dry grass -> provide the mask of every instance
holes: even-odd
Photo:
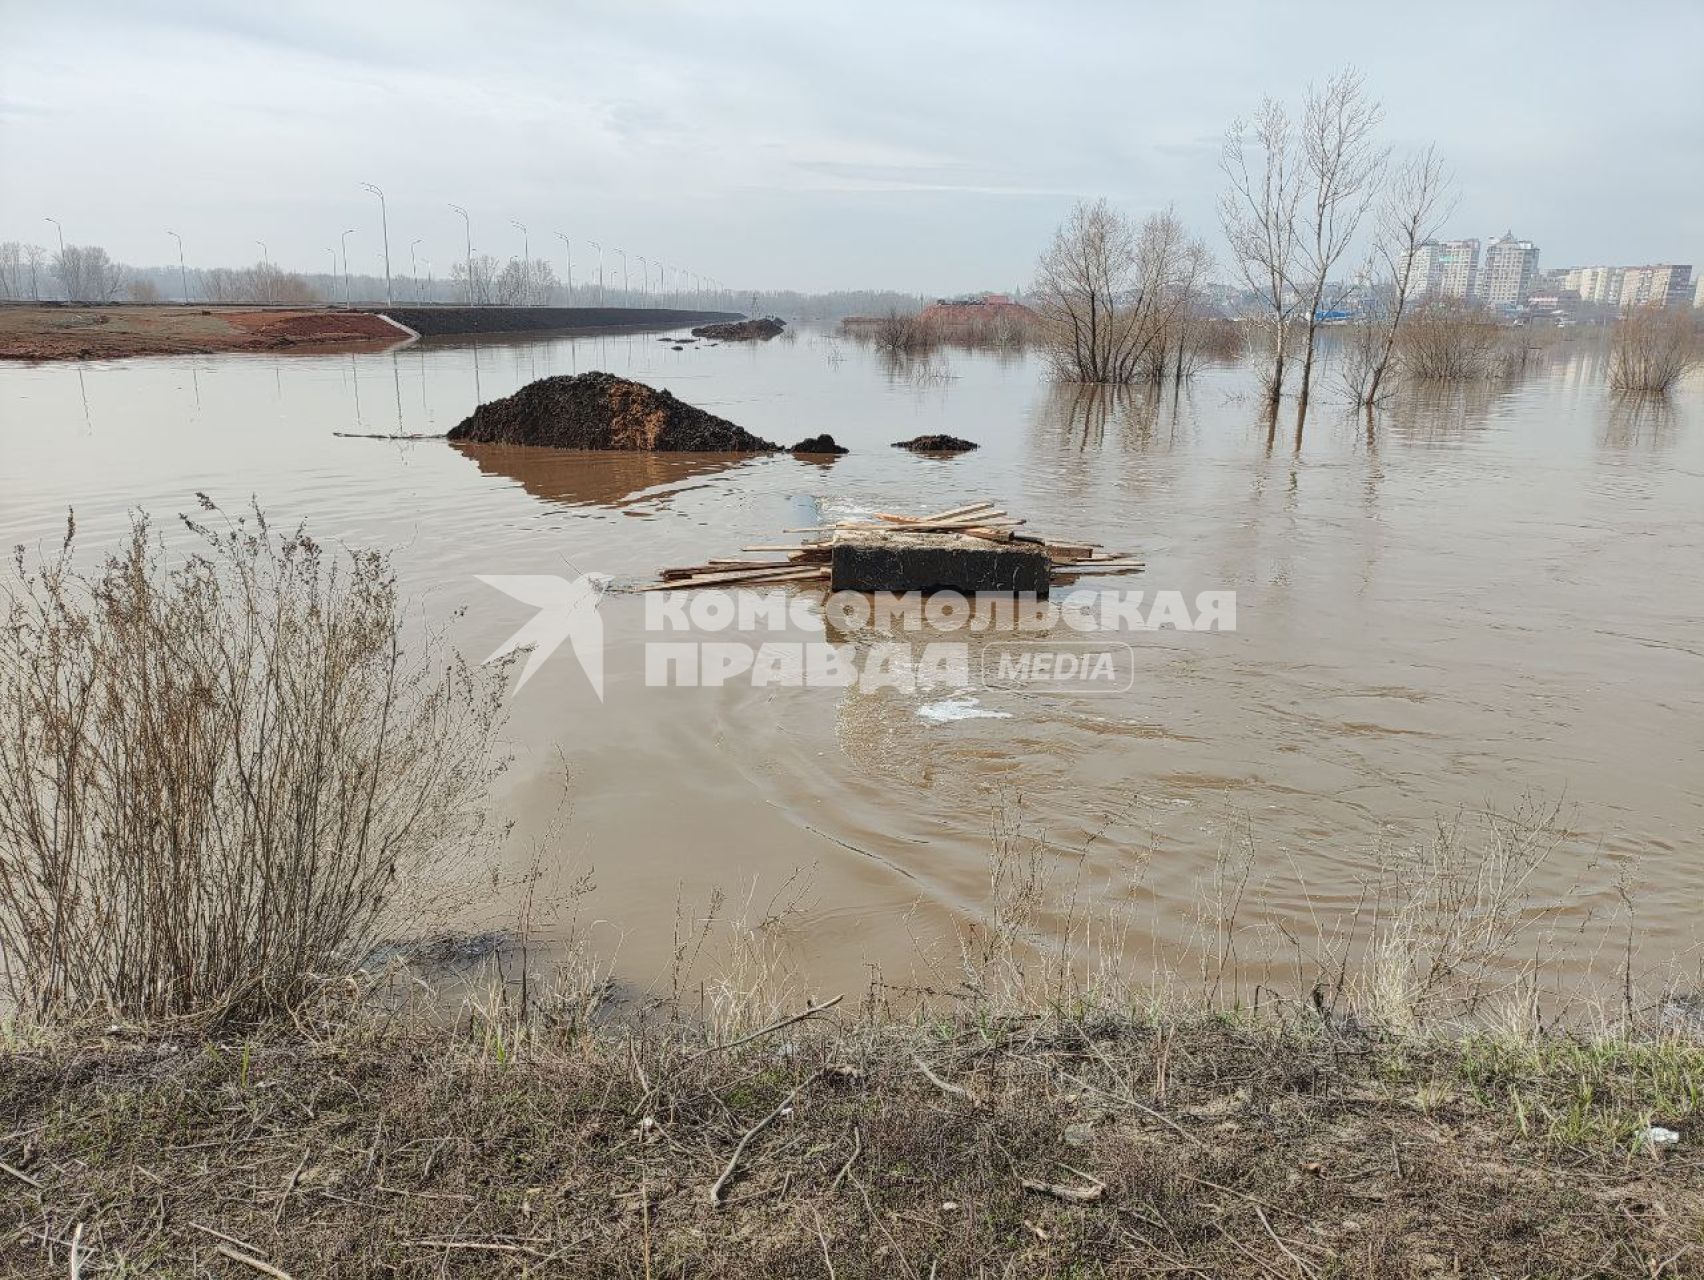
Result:
[[[427,888],[442,892],[455,859],[470,852],[482,830],[501,686],[496,676],[404,649],[394,579],[377,553],[332,554],[301,530],[280,534],[258,512],[228,520],[204,498],[203,522],[184,519],[195,551],[179,561],[139,516],[122,548],[91,574],[78,569],[73,525],[60,550],[31,565],[19,548],[0,640],[0,956],[11,1001],[34,1014],[172,1018],[259,1017],[294,1007],[323,975],[349,971],[382,930],[397,927]]]
[[[1651,1116],[1692,1133],[1704,1056],[1694,1044],[1412,1047],[1321,1021],[1260,1025],[1225,1018],[1047,1017],[872,1026],[838,1022],[835,1008],[722,1047],[665,1025],[511,1037],[500,1052],[483,1026],[442,1027],[411,1019],[302,1020],[306,1034],[211,1042],[114,1035],[56,1039],[8,1053],[0,1070],[6,1216],[0,1252],[10,1273],[64,1274],[76,1240],[84,1275],[189,1274],[224,1265],[221,1243],[293,1276],[496,1274],[789,1276],[1136,1275],[1438,1277],[1470,1274],[1648,1276],[1690,1274],[1704,1203],[1704,1158],[1690,1145],[1656,1155],[1636,1136]]]

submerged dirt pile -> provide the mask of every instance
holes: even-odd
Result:
[[[678,400],[671,393],[604,372],[591,372],[576,376],[553,376],[533,382],[507,397],[480,406],[447,434],[450,440],[593,450],[686,452],[768,452],[780,448],[726,420]]]
[[[692,336],[700,338],[713,338],[732,341],[743,340],[768,340],[780,334],[785,327],[785,322],[775,316],[738,321],[713,323],[696,327],[691,330]]]
[[[794,445],[791,451],[797,454],[824,455],[843,455],[849,452],[847,448],[838,444],[831,434],[826,433],[807,438]]]
[[[909,441],[897,442],[892,446],[918,453],[953,453],[974,450],[980,447],[974,442],[944,434],[921,435]]]

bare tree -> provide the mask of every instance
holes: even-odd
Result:
[[[28,295],[28,271],[25,258],[24,247],[19,241],[0,243],[0,299],[22,299]]]
[[[126,273],[118,263],[112,261],[104,249],[97,246],[73,246],[65,248],[55,259],[54,267],[68,300],[79,302],[110,302],[117,298],[124,286]]]
[[[259,262],[250,267],[240,269],[214,268],[202,273],[201,290],[206,301],[222,303],[277,303],[303,305],[319,301],[319,294],[302,276],[282,270],[272,263]]]
[[[487,254],[480,254],[464,262],[455,263],[451,269],[451,280],[460,293],[462,302],[472,305],[488,305],[496,301],[496,285],[499,269],[495,258]]]
[[[1298,216],[1302,192],[1302,170],[1294,128],[1283,105],[1268,96],[1251,121],[1239,119],[1230,126],[1223,144],[1221,167],[1231,184],[1220,200],[1221,223],[1231,251],[1231,264],[1246,287],[1260,298],[1264,324],[1268,328],[1272,364],[1263,382],[1273,426],[1283,390],[1288,353],[1287,342],[1298,302],[1294,282],[1298,269]]]
[[[161,291],[154,281],[142,276],[135,276],[128,282],[127,291],[130,302],[149,304],[161,302]]]
[[[542,305],[549,301],[557,287],[557,278],[548,260],[537,258],[525,260],[511,257],[496,278],[492,290],[496,301],[503,305],[527,306]]]
[[[1377,233],[1366,275],[1382,277],[1361,306],[1362,316],[1355,335],[1353,356],[1344,381],[1356,404],[1367,409],[1370,422],[1372,410],[1386,392],[1386,381],[1392,367],[1401,327],[1423,283],[1415,278],[1415,265],[1421,246],[1433,238],[1454,204],[1454,187],[1434,146],[1428,148],[1397,167],[1388,178],[1379,201]]]
[[[1362,219],[1376,197],[1387,151],[1375,143],[1374,134],[1382,118],[1382,108],[1367,97],[1359,73],[1346,69],[1333,76],[1322,89],[1309,89],[1300,132],[1300,156],[1307,199],[1305,233],[1300,238],[1300,260],[1304,270],[1301,282],[1305,333],[1296,425],[1298,443],[1309,403],[1317,334],[1329,280],[1353,242]]]
[[[39,279],[43,265],[47,258],[47,251],[43,246],[35,244],[24,245],[23,251],[29,279],[29,295],[32,300],[40,300],[40,288]]]

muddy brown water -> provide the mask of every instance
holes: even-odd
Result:
[[[606,573],[623,582],[777,537],[824,514],[928,510],[990,496],[1044,531],[1074,534],[1146,557],[1143,578],[1088,586],[1237,592],[1235,632],[1136,634],[1133,687],[1121,694],[770,687],[645,688],[643,596],[604,598],[606,699],[600,703],[566,647],[516,697],[508,735],[517,757],[496,802],[517,825],[504,860],[594,867],[597,889],[582,918],[625,975],[649,982],[668,972],[679,917],[725,894],[724,915],[787,904],[784,958],[801,984],[819,992],[952,976],[958,928],[984,910],[996,813],[1049,842],[1052,881],[1129,910],[1137,963],[1174,964],[1201,938],[1200,909],[1224,850],[1253,844],[1255,871],[1239,917],[1245,931],[1308,941],[1355,907],[1379,858],[1463,812],[1559,808],[1557,853],[1528,886],[1534,907],[1563,907],[1555,963],[1565,972],[1603,963],[1604,932],[1632,888],[1640,966],[1688,965],[1704,879],[1704,392],[1696,377],[1662,409],[1618,405],[1605,390],[1600,347],[1561,342],[1517,382],[1409,398],[1392,409],[1373,443],[1339,406],[1319,410],[1300,452],[1267,449],[1248,372],[1211,368],[1176,398],[1078,396],[1048,385],[1035,359],[956,352],[904,370],[824,333],[786,342],[673,348],[654,336],[417,346],[385,354],[176,358],[0,368],[0,542],[55,544],[71,505],[88,546],[113,538],[132,507],[170,516],[202,489],[232,507],[254,495],[277,520],[306,519],[320,537],[395,548],[406,589],[440,620],[466,652],[483,658],[533,614],[476,575]],[[656,384],[772,440],[829,432],[853,451],[835,461],[603,455],[341,439],[334,432],[437,432],[534,377],[601,368]],[[950,461],[916,457],[888,446],[927,431],[967,436],[983,448]],[[503,924],[514,904],[503,894],[469,914],[469,928]]]

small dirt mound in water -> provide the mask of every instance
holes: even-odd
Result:
[[[449,440],[594,450],[688,452],[768,452],[780,448],[726,420],[678,400],[671,393],[604,372],[591,372],[576,376],[555,376],[534,381],[508,397],[482,405],[448,433]]]
[[[774,316],[733,322],[713,323],[693,328],[690,332],[694,337],[730,340],[768,340],[780,334],[785,327],[785,322]]]
[[[823,434],[807,438],[793,446],[791,452],[798,454],[833,455],[842,455],[848,453],[848,449],[837,444],[831,434]]]
[[[957,453],[976,449],[980,446],[974,442],[944,434],[922,435],[909,441],[897,442],[892,446],[919,453]]]

